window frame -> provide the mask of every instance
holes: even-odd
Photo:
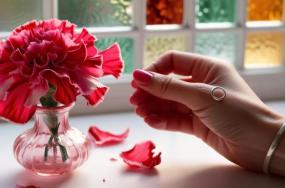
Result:
[[[195,52],[195,37],[197,32],[234,32],[238,34],[239,38],[236,48],[237,50],[235,64],[239,72],[262,100],[270,100],[285,99],[285,52],[283,55],[283,63],[282,67],[261,69],[243,69],[244,57],[244,50],[246,43],[246,37],[248,32],[257,31],[279,31],[285,33],[285,1],[283,1],[283,19],[280,25],[273,25],[261,26],[261,23],[256,27],[252,27],[252,24],[247,24],[247,6],[248,0],[236,0],[236,23],[231,27],[222,24],[217,27],[202,27],[196,24],[196,0],[184,0],[184,7],[183,24],[180,26],[160,26],[159,28],[154,26],[146,26],[146,0],[133,0],[133,23],[131,26],[123,27],[87,28],[90,33],[96,35],[97,38],[114,37],[131,37],[134,41],[134,69],[143,67],[144,61],[144,43],[146,38],[153,35],[158,35],[162,31],[165,35],[170,34],[183,33],[187,41],[186,52]],[[132,75],[125,74],[118,80],[107,77],[102,79],[102,82],[110,87],[111,89],[104,102],[95,108],[86,107],[84,99],[80,97],[78,99],[77,104],[72,113],[75,114],[83,114],[108,112],[127,111],[132,109],[128,99],[132,92],[133,91],[130,85],[130,81],[132,80]],[[58,0],[43,0],[43,19],[57,18]],[[4,39],[10,34],[7,32],[0,32],[0,39]]]

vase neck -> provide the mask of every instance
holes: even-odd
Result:
[[[63,106],[61,107],[52,108],[40,107],[38,108],[35,114],[35,127],[38,131],[43,132],[50,133],[52,129],[58,128],[57,132],[59,133],[66,132],[67,129],[69,129],[69,112],[72,106]]]

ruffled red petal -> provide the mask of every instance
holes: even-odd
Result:
[[[112,75],[116,78],[118,78],[122,72],[123,68],[123,60],[121,54],[119,45],[116,43],[110,47],[105,50],[102,51],[98,54],[103,56],[103,63],[102,68],[105,76],[106,75]]]
[[[87,51],[86,47],[84,43],[81,43],[80,45],[70,48],[68,52],[67,53],[66,59],[64,61],[64,66],[69,69],[73,69],[77,66],[83,63],[85,60],[87,56]]]
[[[27,99],[25,103],[26,106],[35,105],[37,105],[38,102],[42,96],[46,95],[47,91],[48,93],[49,88],[48,84],[46,80],[40,77],[38,79],[34,80],[34,81],[30,87],[31,88],[31,92]]]
[[[101,56],[95,56],[97,57],[88,58],[80,68],[82,72],[83,72],[88,75],[86,76],[91,76],[97,78],[102,77],[103,75],[102,65],[103,61]]]
[[[94,90],[92,91],[93,92],[87,95],[83,95],[87,100],[89,105],[94,105],[92,106],[100,104],[104,99],[104,97],[108,91],[109,89],[109,88],[103,85],[100,86]]]
[[[6,119],[16,123],[25,123],[29,120],[30,120],[33,115],[34,114],[36,109],[36,105],[29,106],[25,106],[26,101],[29,96],[30,96],[31,92],[29,88],[27,83],[23,84],[21,84],[10,89],[5,100],[1,100],[0,103],[0,116]]]
[[[94,41],[95,43],[96,39],[93,35],[89,34],[89,33],[86,28],[83,28],[80,34],[75,38],[75,42],[78,43],[80,43],[82,41],[86,44],[87,48],[87,53],[89,57],[95,56],[98,52],[97,48],[94,45]]]
[[[129,129],[125,130],[123,133],[119,134],[115,134],[105,131],[101,130],[97,127],[95,126],[91,126],[88,131],[89,133],[94,139],[95,144],[99,146],[115,144],[117,144],[125,140],[127,137],[129,133]]]
[[[55,100],[63,104],[67,105],[73,103],[76,99],[76,98],[79,93],[77,86],[71,81],[68,75],[64,74],[60,74],[52,70],[48,69],[41,72],[41,76],[45,78],[50,83],[56,87],[55,95],[54,96]]]
[[[156,155],[154,155],[153,151],[155,148],[155,144],[151,141],[147,141],[137,144],[131,149],[127,151],[121,153],[120,156],[126,164],[127,164],[132,167],[139,168],[151,168],[161,163],[161,152],[160,152]]]

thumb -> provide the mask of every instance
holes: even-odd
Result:
[[[177,79],[169,76],[143,70],[138,69],[135,70],[133,75],[135,84],[140,88],[149,93],[157,97],[181,103],[187,106],[193,110],[197,109],[201,109],[203,107],[207,104],[214,102],[211,96],[211,90],[213,86],[207,84],[201,83],[192,83]]]

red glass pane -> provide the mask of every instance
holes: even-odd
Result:
[[[148,25],[161,24],[182,24],[183,18],[183,0],[147,0],[147,11],[146,9],[147,17],[147,23]]]

